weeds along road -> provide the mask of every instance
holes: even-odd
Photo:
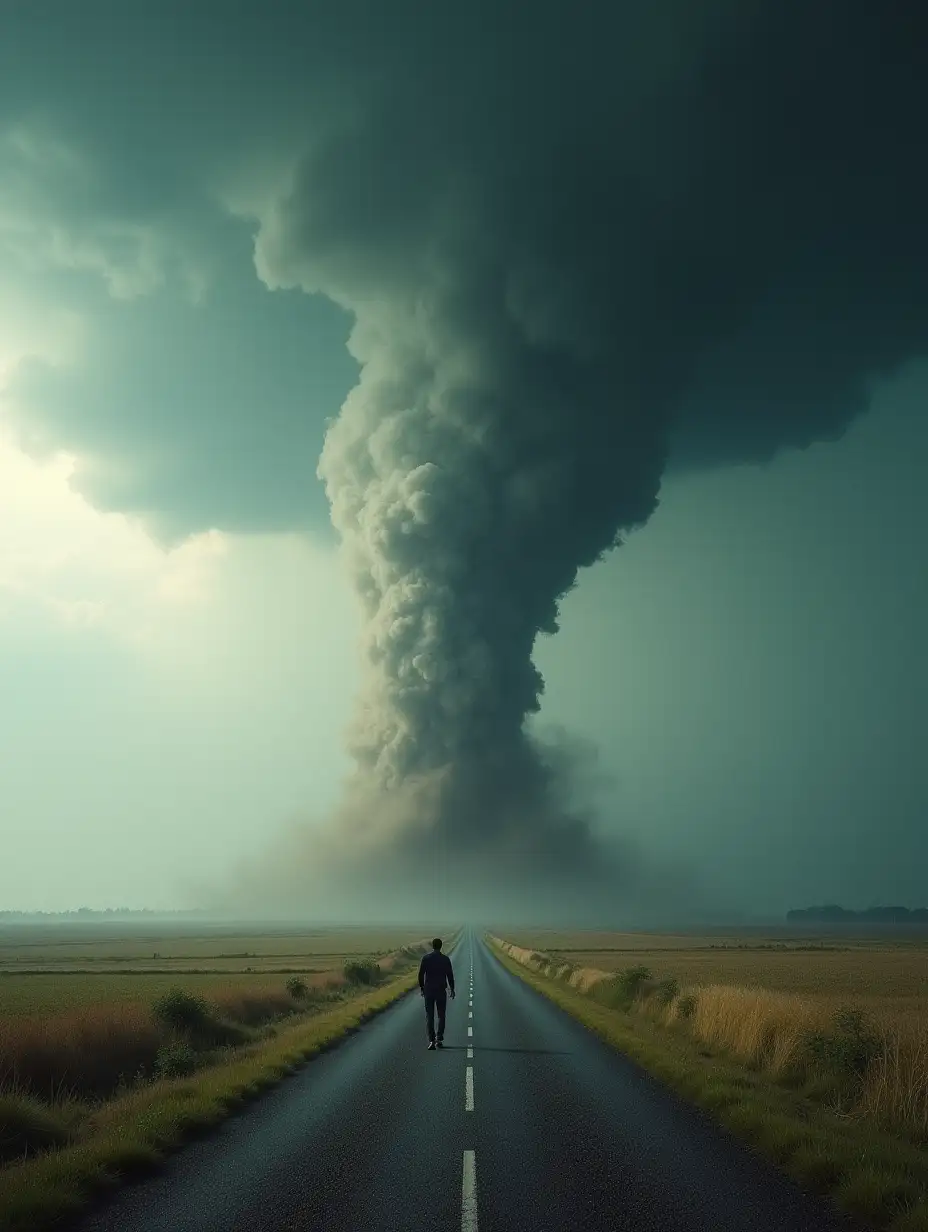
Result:
[[[122,1192],[79,1225],[80,1232],[446,1232],[617,1232],[836,1232],[853,1227],[728,1140],[706,1120],[505,969],[473,932],[465,932],[453,955],[458,998],[449,1004],[445,1051],[428,1052],[421,998],[409,995],[332,1052],[321,1056],[246,1111],[169,1161],[161,1175]]]

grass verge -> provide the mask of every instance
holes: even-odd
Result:
[[[756,1150],[806,1188],[828,1196],[838,1207],[867,1225],[895,1232],[928,1232],[928,1154],[915,1143],[902,1140],[860,1120],[832,1114],[805,1090],[782,1085],[738,1062],[723,1051],[700,1046],[682,1027],[664,1027],[642,1015],[605,1005],[585,993],[516,961],[501,949],[494,938],[487,938],[492,951],[503,965],[676,1092],[702,1108],[732,1136]]]
[[[320,1052],[337,1043],[416,985],[416,970],[407,970],[396,978],[329,1011],[282,1029],[273,1039],[235,1050],[229,1059],[188,1078],[157,1082],[102,1105],[84,1124],[81,1141],[0,1169],[0,1232],[41,1232],[80,1212],[101,1191],[154,1168],[168,1154],[229,1115]]]

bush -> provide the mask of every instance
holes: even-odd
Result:
[[[881,1048],[879,1036],[869,1028],[863,1012],[858,1009],[845,1007],[837,1011],[833,1019],[833,1031],[829,1033],[820,1031],[809,1032],[805,1038],[807,1052],[815,1062],[844,1080],[859,1083],[864,1077],[870,1065],[879,1055]]]
[[[349,984],[364,985],[370,985],[378,982],[382,974],[379,964],[369,959],[363,960],[347,960],[344,966],[344,977]]]
[[[618,977],[618,986],[625,998],[629,1001],[633,1001],[642,989],[642,985],[651,978],[651,970],[645,966],[641,965],[625,969]]]
[[[286,988],[292,998],[296,1000],[302,1000],[307,996],[308,990],[307,984],[296,976],[292,976],[286,982]]]
[[[678,1016],[683,1019],[689,1019],[694,1016],[697,1008],[697,996],[691,993],[682,995],[677,1002],[676,1008]]]
[[[181,1035],[190,1043],[200,1048],[235,1046],[248,1040],[252,1036],[247,1028],[218,1017],[205,1000],[181,989],[173,989],[154,1003],[152,1010],[155,1020],[161,1027]]]
[[[670,1005],[677,996],[679,991],[679,983],[674,977],[667,977],[660,981],[655,990],[658,1000],[665,1006]]]
[[[630,1008],[630,1001],[620,977],[617,975],[610,978],[599,980],[589,986],[587,993],[592,999],[611,1008],[625,1011]]]
[[[154,1065],[156,1077],[163,1078],[170,1078],[188,1076],[196,1070],[198,1063],[197,1054],[188,1042],[177,1041],[161,1047],[158,1051]]]
[[[205,1000],[180,988],[175,988],[155,1001],[152,1007],[152,1012],[156,1021],[164,1027],[175,1031],[192,1032],[202,1031],[211,1024],[212,1016]]]
[[[0,1164],[44,1150],[63,1145],[68,1139],[67,1125],[36,1100],[23,1096],[8,1095],[0,1095]]]

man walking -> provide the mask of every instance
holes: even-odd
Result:
[[[446,983],[450,990],[451,999],[455,997],[454,975],[450,957],[441,953],[443,942],[439,937],[432,940],[432,951],[422,957],[418,974],[420,993],[424,998],[429,1042],[428,1050],[443,1049],[443,1040],[446,1018]],[[434,1020],[436,1007],[438,1014],[438,1027],[436,1036]]]

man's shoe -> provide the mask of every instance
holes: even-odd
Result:
[[[437,1040],[436,1045],[437,1049],[443,1049],[443,1041],[441,1040]]]
[[[428,1044],[428,1050],[435,1050],[436,1046],[436,1045],[435,1041],[430,1041]]]

